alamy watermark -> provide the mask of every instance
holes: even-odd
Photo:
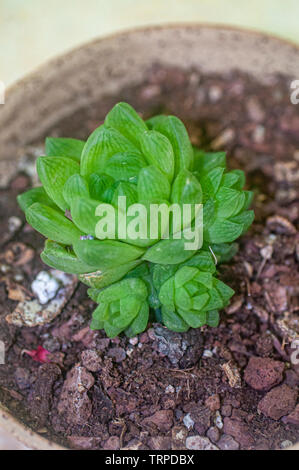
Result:
[[[291,103],[295,105],[299,104],[299,80],[297,79],[298,80],[293,80],[290,85],[290,88],[295,91],[293,91],[291,92],[290,99]]]
[[[127,200],[126,196],[119,196],[118,201],[117,210],[110,204],[99,204],[95,213],[100,219],[95,228],[95,234],[98,239],[143,240],[171,239],[176,240],[185,239],[184,250],[194,250],[198,249],[202,246],[203,234],[203,208],[202,204],[183,204],[182,206],[176,203],[169,205],[165,203],[157,204],[152,203],[147,205],[136,203],[127,207]]]
[[[4,365],[5,363],[5,345],[3,341],[0,341],[0,365]]]
[[[293,340],[291,344],[291,348],[293,351],[290,357],[290,360],[293,365],[299,365],[299,338]]]
[[[0,83],[0,105],[6,104],[5,103],[5,86],[3,82],[1,80]]]

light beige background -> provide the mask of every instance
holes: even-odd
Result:
[[[299,0],[133,0],[0,0],[0,80],[7,86],[19,79],[51,58],[95,38],[129,28],[156,24],[185,22],[203,22],[234,25],[264,31],[299,43]],[[0,431],[0,449],[20,449],[16,442]]]
[[[299,42],[299,0],[131,0],[0,0],[0,79],[8,86],[55,55],[60,54],[94,38],[132,27],[156,24],[183,22],[205,22],[227,24],[260,30]]]

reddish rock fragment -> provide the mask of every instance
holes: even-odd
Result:
[[[267,391],[276,385],[280,383],[283,379],[284,364],[282,362],[273,360],[269,358],[251,357],[247,366],[245,370],[244,375],[245,382],[249,385],[254,389],[260,391]]]
[[[297,396],[297,391],[284,384],[275,388],[266,394],[264,398],[259,402],[258,406],[258,410],[266,416],[275,420],[278,420],[282,417],[290,413],[294,408],[296,404]]]

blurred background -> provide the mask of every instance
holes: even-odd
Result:
[[[48,60],[71,49],[96,38],[130,28],[169,23],[188,22],[198,22],[224,24],[256,30],[279,36],[299,44],[299,30],[298,26],[299,10],[299,0],[253,0],[249,2],[244,0],[66,0],[25,0],[0,0],[0,79],[7,86],[18,80]],[[0,449],[22,449],[11,437],[5,435],[0,428]]]
[[[244,0],[86,0],[50,0],[0,0],[0,79],[8,86],[49,59],[93,39],[121,30],[155,24],[183,22],[201,22],[225,24],[268,32],[299,43],[299,30],[298,26],[299,8],[299,0],[253,0],[249,2]]]

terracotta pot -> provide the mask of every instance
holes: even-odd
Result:
[[[289,77],[299,78],[298,48],[290,43],[260,34],[230,28],[201,25],[177,25],[129,31],[90,43],[68,54],[54,60],[8,90],[5,105],[1,106],[0,123],[0,158],[11,165],[11,158],[19,159],[23,147],[40,138],[57,122],[72,115],[76,110],[86,107],[99,100],[105,95],[117,93],[121,88],[141,82],[151,67],[155,63],[186,68],[194,67],[206,72],[226,73],[231,70],[237,69],[250,74],[262,82],[274,74],[281,73]],[[21,442],[33,449],[61,449],[61,447],[44,439],[39,435],[29,430],[19,422],[0,404],[0,427],[4,428]]]

